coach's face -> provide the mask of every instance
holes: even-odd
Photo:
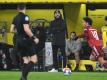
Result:
[[[61,17],[61,14],[58,12],[57,11],[54,15],[56,19],[57,17],[57,19]]]

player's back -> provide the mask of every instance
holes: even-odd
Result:
[[[97,30],[91,27],[88,27],[84,29],[85,35],[87,38],[87,42],[88,40],[89,45],[101,46],[102,44],[102,43],[99,37]]]

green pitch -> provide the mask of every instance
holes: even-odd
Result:
[[[43,72],[31,72],[28,77],[28,80],[107,80],[107,72],[73,72],[72,75],[68,76],[64,76],[62,72],[55,73]],[[20,72],[0,72],[0,80],[19,80],[20,78],[20,74],[21,76]]]

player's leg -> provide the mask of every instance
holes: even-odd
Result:
[[[99,55],[98,60],[100,63],[100,64],[104,66],[104,68],[107,68],[107,61],[103,59],[105,58],[104,57],[100,57]]]
[[[94,56],[96,56],[94,52],[92,51],[91,55],[90,56],[90,60],[95,61],[96,61],[96,57]]]
[[[93,48],[96,55],[96,59],[100,62],[100,64],[104,66],[104,68],[107,68],[107,61],[105,60],[104,59],[104,55],[103,57],[104,54],[102,48],[103,47],[98,46],[94,46],[94,48]]]
[[[95,51],[92,50],[92,52],[90,56],[90,60],[95,61],[97,61],[96,55]],[[95,66],[97,66],[96,69],[97,70],[101,69],[102,67],[100,62],[99,61],[96,63],[100,63]]]

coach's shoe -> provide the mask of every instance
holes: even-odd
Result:
[[[57,72],[59,71],[54,68],[51,70],[47,72]]]

